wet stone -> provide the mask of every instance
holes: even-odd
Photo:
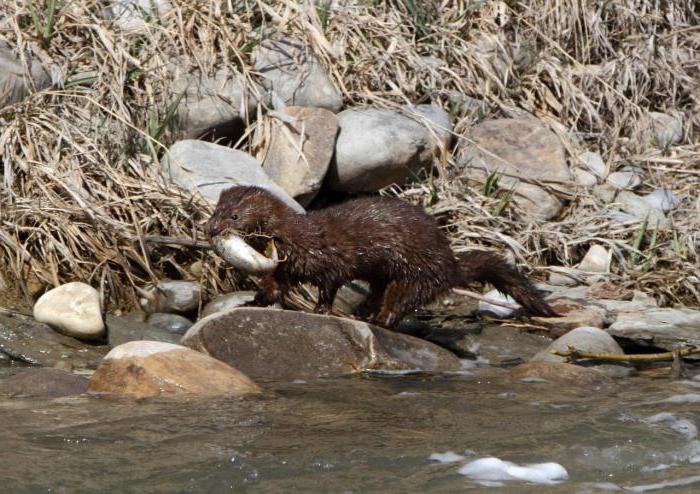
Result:
[[[45,324],[37,322],[30,318],[13,318],[0,316],[0,350],[12,359],[31,364],[52,367],[58,362],[68,362],[75,368],[85,368],[92,369],[96,368],[102,358],[110,349],[105,345],[91,345],[58,333]]]
[[[107,315],[106,322],[107,322],[109,343],[111,347],[115,347],[131,341],[145,340],[166,342],[171,343],[178,343],[180,338],[180,334],[166,330],[167,329],[142,322],[112,315]]]
[[[74,374],[65,370],[41,367],[35,368],[30,367],[17,370],[15,374],[0,381],[0,394],[18,398],[25,397],[36,397],[49,398],[80,395],[87,391],[88,381],[86,377]]]
[[[150,325],[156,328],[164,330],[170,333],[179,334],[184,334],[193,324],[190,320],[182,316],[176,314],[162,313],[153,313],[148,317],[147,322]]]
[[[526,381],[536,379],[541,379],[549,383],[575,387],[599,389],[605,387],[613,386],[614,382],[610,378],[594,369],[566,363],[554,362],[528,362],[517,366],[510,370],[510,375],[513,380]]]

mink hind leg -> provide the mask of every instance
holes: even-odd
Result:
[[[383,300],[379,312],[372,318],[371,322],[377,325],[392,329],[396,327],[407,314],[420,307],[424,304],[431,301],[442,291],[439,286],[429,283],[421,283],[395,280],[389,283],[383,295]]]

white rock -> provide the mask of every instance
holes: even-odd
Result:
[[[610,184],[619,189],[632,189],[638,187],[642,183],[641,179],[638,174],[633,171],[621,171],[612,173],[607,177],[606,182]]]
[[[167,280],[158,283],[156,287],[150,291],[150,298],[147,303],[145,309],[151,312],[187,312],[196,309],[199,305],[202,294],[202,289],[200,283],[189,281]]]
[[[651,207],[662,211],[665,213],[677,206],[682,199],[667,189],[657,189],[642,197]]]
[[[587,170],[579,168],[574,168],[573,172],[576,182],[584,186],[589,187],[595,186],[597,183],[597,179],[595,175]]]
[[[590,273],[609,273],[612,257],[612,252],[600,245],[592,245],[580,263],[578,267],[579,270]]]
[[[116,25],[123,30],[134,33],[146,31],[149,17],[156,17],[162,20],[173,8],[169,0],[112,0],[106,10],[107,16],[113,18]]]
[[[266,40],[254,51],[255,68],[263,77],[263,85],[287,105],[320,107],[325,108],[335,113],[339,111],[342,105],[342,97],[331,80],[326,70],[314,55],[309,47],[294,39],[285,38],[277,40]]]
[[[624,355],[624,352],[618,343],[604,330],[594,327],[580,327],[572,330],[555,340],[545,349],[537,353],[531,360],[532,361],[564,362],[567,358],[550,353],[550,350],[566,351],[569,345],[580,351],[596,353],[607,353]]]
[[[617,204],[622,211],[631,215],[640,221],[648,218],[648,228],[657,228],[655,227],[665,228],[668,224],[668,220],[661,210],[651,207],[649,203],[643,198],[629,191],[624,190],[619,192],[615,199],[615,204]]]
[[[164,174],[188,193],[198,192],[206,199],[212,203],[216,203],[222,191],[234,185],[253,185],[261,187],[269,191],[297,211],[303,213],[304,209],[267,176],[255,159],[247,153],[224,146],[197,140],[182,140],[172,145],[161,161],[161,169]]]
[[[489,314],[499,318],[510,318],[516,310],[505,307],[494,305],[480,300],[478,304],[478,308],[480,312]],[[503,303],[508,303],[520,307],[520,305],[511,297],[495,289],[488,292],[484,295],[488,299]]]
[[[678,117],[659,112],[650,112],[649,115],[656,144],[660,148],[664,148],[668,146],[680,143],[683,138],[683,121]]]
[[[585,166],[590,172],[597,176],[601,178],[605,178],[608,172],[607,167],[599,153],[587,151],[588,152],[581,153],[578,158]]]
[[[47,292],[38,299],[34,306],[33,312],[35,320],[48,324],[61,333],[80,339],[100,339],[104,334],[105,327],[101,312],[99,292],[91,286],[80,282],[73,282],[62,285]]]

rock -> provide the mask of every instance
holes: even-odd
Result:
[[[566,162],[564,146],[556,135],[536,120],[527,118],[489,120],[477,125],[471,132],[470,138],[474,144],[469,146],[460,153],[458,160],[466,170],[469,177],[482,182],[493,172],[501,173],[498,186],[507,190],[513,188],[515,194],[513,198],[528,216],[542,220],[550,219],[560,212],[562,205],[557,198],[535,185],[521,182],[521,178],[557,183],[569,183],[571,176]]]
[[[194,310],[199,306],[202,295],[202,289],[199,283],[191,281],[164,280],[159,282],[149,293],[142,302],[148,312],[188,312]]]
[[[337,113],[342,105],[342,97],[334,85],[324,67],[312,53],[309,47],[294,39],[284,38],[277,40],[264,40],[254,52],[255,68],[263,77],[263,84],[265,88],[272,91],[285,105],[319,107]]]
[[[581,285],[585,278],[584,273],[577,269],[558,267],[550,267],[551,271],[548,278],[550,285],[569,287]]]
[[[632,291],[621,286],[619,284],[608,281],[593,283],[587,290],[587,298],[592,299],[612,299],[620,301],[625,300],[630,300],[633,295]]]
[[[550,383],[587,388],[599,389],[613,386],[614,382],[604,374],[593,369],[571,364],[556,362],[528,362],[517,366],[510,370],[510,375],[513,380],[525,380],[534,378],[543,379]]]
[[[606,331],[613,336],[632,339],[639,343],[651,345],[670,350],[687,345],[700,345],[700,311],[689,309],[655,308],[648,308],[644,310],[639,310],[631,312],[619,312],[616,320]]]
[[[112,0],[109,6],[105,9],[106,17],[113,19],[115,24],[124,31],[135,33],[143,32],[148,30],[149,19],[158,18],[162,21],[168,13],[172,11],[172,6],[169,0]]]
[[[437,142],[430,131],[421,123],[401,113],[389,109],[347,109],[337,116],[340,130],[336,144],[335,158],[331,163],[328,173],[329,185],[335,190],[349,192],[374,191],[394,183],[403,184],[409,178],[416,175],[430,165],[437,150]]]
[[[602,184],[597,186],[593,187],[593,195],[599,199],[606,204],[610,203],[614,201],[617,194],[617,190],[613,186],[609,184]]]
[[[448,351],[422,340],[368,325],[360,321],[287,310],[255,308],[238,308],[227,312],[214,314],[199,321],[183,337],[182,344],[233,365],[253,378],[269,380],[287,380],[337,376],[374,369],[408,370],[417,369],[430,372],[453,371],[459,369],[459,360]]]
[[[34,318],[39,322],[48,324],[58,331],[66,335],[81,339],[88,340],[101,339],[104,335],[105,329],[100,306],[100,296],[96,289],[84,283],[78,282],[72,282],[57,287],[47,292],[38,299],[34,306],[33,311]]]
[[[162,329],[170,333],[181,335],[185,333],[193,323],[188,319],[182,316],[176,314],[162,313],[153,313],[148,317],[147,322],[150,325],[157,328]]]
[[[183,140],[175,143],[163,157],[161,161],[161,169],[163,173],[188,193],[198,192],[213,205],[217,202],[221,191],[236,185],[253,185],[261,187],[275,195],[298,212],[303,213],[304,209],[268,177],[253,157],[243,152],[223,146],[198,140]]]
[[[200,318],[203,318],[208,316],[217,312],[224,312],[244,305],[254,300],[256,292],[254,291],[238,291],[218,296],[203,308]]]
[[[587,151],[587,152],[582,153],[578,156],[578,160],[585,165],[586,169],[594,175],[603,179],[607,176],[608,170],[606,165],[601,156],[598,152],[591,152]]]
[[[449,90],[447,93],[450,104],[456,113],[463,113],[468,115],[475,114],[485,114],[488,108],[488,104],[482,100],[470,96],[455,90]]]
[[[492,304],[481,300],[478,303],[479,313],[491,315],[498,318],[510,318],[515,312],[516,310]],[[516,306],[520,307],[518,303],[513,298],[508,295],[504,294],[497,290],[493,289],[486,293],[484,296],[494,301],[516,305]]]
[[[177,110],[179,131],[184,138],[193,139],[206,139],[212,141],[222,138],[236,140],[244,133],[248,116],[255,114],[262,88],[251,86],[244,76],[234,71],[233,67],[225,66],[217,70],[213,76],[202,74],[199,70],[193,71],[183,68],[188,66],[184,63],[172,63],[169,67],[174,79],[171,89],[174,100],[181,97]]]
[[[651,121],[651,126],[656,146],[660,148],[663,148],[680,143],[684,137],[682,120],[678,117],[659,112],[650,112],[649,117]]]
[[[597,180],[596,176],[592,173],[586,170],[579,168],[574,168],[573,171],[575,181],[581,185],[588,187],[592,187],[597,184]]]
[[[572,330],[554,341],[546,348],[537,353],[530,362],[566,362],[567,358],[553,354],[550,350],[566,351],[570,346],[582,352],[615,354],[624,355],[624,352],[618,343],[604,330],[594,327],[580,327]],[[594,369],[610,377],[627,377],[635,371],[630,365],[593,362],[587,360],[576,363]]]
[[[51,85],[51,78],[41,63],[28,57],[24,61],[15,55],[10,44],[0,39],[0,109],[18,102],[35,90],[41,90]]]
[[[54,398],[58,397],[79,395],[87,392],[88,379],[64,370],[49,368],[30,368],[19,369],[15,374],[8,378],[0,380],[0,395],[7,395],[18,398],[27,397]]]
[[[112,349],[127,342],[144,340],[165,342],[172,343],[178,343],[180,339],[180,335],[169,331],[160,327],[153,326],[149,324],[108,314],[106,318],[107,322],[109,343]]]
[[[429,131],[433,132],[438,141],[445,148],[449,147],[452,140],[452,120],[449,114],[445,110],[438,106],[426,104],[421,104],[417,105],[405,105],[402,107],[405,114],[423,124]]]
[[[355,280],[342,286],[336,295],[333,305],[333,309],[338,310],[348,315],[356,313],[357,309],[362,306],[369,294],[369,283],[359,280]]]
[[[578,267],[579,270],[589,273],[610,273],[610,266],[612,258],[612,251],[609,251],[604,247],[600,245],[592,245],[589,249],[580,263]]]
[[[338,129],[337,115],[323,108],[288,107],[276,113],[284,118],[270,118],[269,123],[269,132],[258,157],[263,159],[262,164],[264,170],[271,179],[302,205],[307,206],[320,190],[335,149],[335,142]]]
[[[54,366],[59,362],[68,362],[73,368],[96,368],[104,354],[110,349],[106,346],[88,345],[76,339],[60,334],[53,330],[47,325],[35,321],[30,318],[12,318],[0,316],[0,351],[16,360],[30,364],[50,367]]]
[[[632,171],[621,171],[612,173],[607,177],[606,182],[615,187],[619,189],[632,189],[636,188],[641,185],[642,181],[640,177],[636,172]]]
[[[665,213],[676,207],[682,199],[669,190],[661,188],[663,189],[656,189],[650,193],[642,197],[645,202],[652,208],[663,211]]]
[[[561,304],[557,303],[551,303],[552,307],[562,315],[561,317],[553,317],[549,318],[541,317],[533,317],[534,321],[544,324],[550,328],[550,334],[556,338],[578,327],[589,326],[601,328],[605,325],[607,314],[606,310],[602,308],[589,305],[567,311],[562,310]]]
[[[168,397],[182,395],[210,396],[225,395],[241,395],[260,392],[258,386],[245,375],[233,367],[203,354],[181,346],[162,342],[144,341],[133,341],[119,346],[110,351],[90,379],[89,386],[89,393],[110,394],[136,398],[157,397]]]
[[[621,191],[617,196],[615,200],[621,210],[631,215],[641,221],[648,217],[648,228],[653,229],[657,227],[664,228],[668,225],[668,221],[661,210],[651,207],[647,201],[631,192],[627,191]]]

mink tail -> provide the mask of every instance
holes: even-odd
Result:
[[[544,299],[540,291],[532,285],[529,279],[508,263],[506,259],[499,255],[491,252],[477,250],[456,254],[461,270],[456,286],[465,286],[475,282],[489,282],[498,290],[509,295],[514,299],[531,315],[549,317],[554,317],[558,315]]]

